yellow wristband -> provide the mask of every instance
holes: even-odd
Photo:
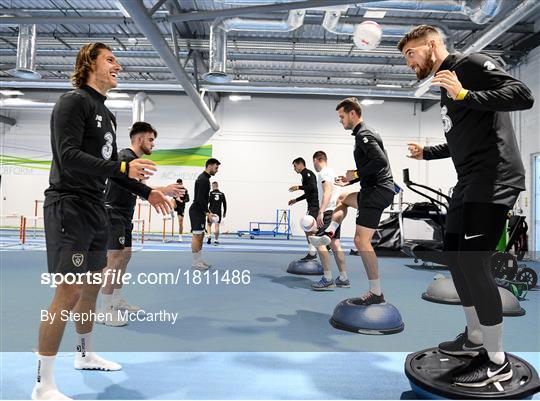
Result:
[[[122,174],[125,174],[126,172],[126,162],[124,161],[121,162],[120,170]]]
[[[356,172],[358,171],[354,171],[354,175],[355,179],[358,179],[359,177],[358,173]]]
[[[462,88],[458,94],[457,95],[455,100],[461,101],[462,100],[465,98],[469,91],[467,90]]]

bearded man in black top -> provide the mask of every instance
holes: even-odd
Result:
[[[441,87],[441,115],[447,144],[423,147],[418,144],[409,144],[410,158],[430,160],[451,157],[458,176],[458,182],[454,188],[447,217],[444,244],[445,257],[465,312],[467,324],[466,329],[453,340],[439,344],[439,350],[445,354],[474,357],[468,368],[453,377],[453,383],[467,387],[483,387],[493,382],[509,380],[513,374],[502,344],[502,307],[500,295],[491,270],[490,255],[494,251],[504,229],[508,211],[513,207],[521,191],[525,190],[524,171],[509,112],[532,108],[534,100],[530,91],[523,83],[508,74],[497,60],[484,53],[461,54],[448,52],[441,36],[433,26],[421,25],[404,36],[397,46],[420,80],[434,74],[432,84]]]

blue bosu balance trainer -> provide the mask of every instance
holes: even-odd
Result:
[[[291,274],[300,275],[323,275],[324,273],[323,268],[321,264],[318,260],[314,259],[315,260],[309,260],[305,261],[301,260],[294,260],[288,265],[287,272]]]
[[[335,308],[332,317],[329,321],[334,328],[361,334],[393,334],[401,332],[404,328],[404,324],[400,313],[396,307],[390,303],[374,304],[366,306],[360,304],[360,298],[352,298],[341,301]]]

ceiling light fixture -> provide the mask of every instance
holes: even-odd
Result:
[[[363,99],[360,103],[365,106],[375,105],[379,105],[384,103],[384,100],[380,99]]]
[[[24,93],[18,90],[4,89],[5,90],[0,90],[0,95],[7,96],[20,96],[24,95]]]
[[[234,101],[247,101],[251,100],[251,96],[249,95],[230,95],[229,98],[229,100]]]
[[[384,10],[369,10],[368,8],[364,14],[364,16],[363,17],[367,19],[380,19],[385,17],[386,13],[386,11]],[[365,5],[368,6],[369,6],[369,4]]]
[[[110,99],[129,99],[129,97],[130,97],[128,93],[119,92],[113,91],[109,91],[107,94],[107,98]]]

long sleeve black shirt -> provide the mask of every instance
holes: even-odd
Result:
[[[131,219],[133,215],[136,203],[137,195],[126,189],[112,180],[108,180],[106,194],[106,207],[114,210],[122,214],[127,218]],[[118,152],[118,161],[125,161],[128,163],[138,158],[131,148],[125,148]]]
[[[104,204],[105,198],[106,181],[108,177],[145,198],[149,196],[151,189],[139,182],[129,178],[120,171],[120,164],[118,160],[116,140],[116,121],[114,116],[107,108],[104,103],[107,98],[90,87],[86,86],[66,93],[60,97],[53,110],[51,118],[51,144],[53,157],[49,179],[49,187],[45,192],[45,207],[65,197],[74,196],[96,203]]]
[[[195,182],[194,191],[194,197],[193,202],[191,207],[196,209],[201,213],[207,213],[208,211],[210,188],[210,175],[204,170],[198,177]]]
[[[498,61],[483,53],[476,53],[468,55],[457,53],[448,55],[438,70],[454,70],[463,87],[469,91],[463,100],[452,100],[445,89],[441,87],[441,113],[447,144],[424,148],[424,158],[428,160],[438,158],[451,157],[455,166],[459,182],[463,184],[503,185],[525,190],[524,170],[511,121],[509,111],[530,109],[533,105],[534,99],[530,91],[523,83],[506,73]]]
[[[385,188],[394,192],[394,183],[389,161],[384,147],[382,139],[378,133],[362,122],[355,127],[352,134],[355,138],[355,147],[353,153],[357,172],[361,186],[361,190],[364,191],[374,187]]]
[[[295,199],[297,202],[306,199],[308,206],[308,208],[312,208],[319,207],[318,193],[316,175],[310,170],[306,168],[301,171],[302,181],[302,185],[299,186],[299,189],[304,191],[304,195],[303,195]]]

